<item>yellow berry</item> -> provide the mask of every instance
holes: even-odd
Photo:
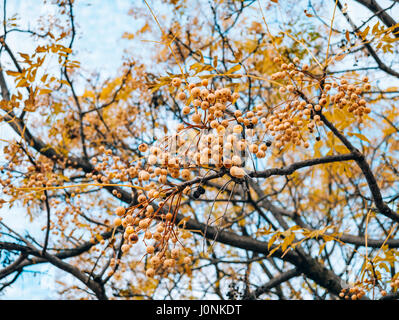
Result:
[[[122,220],[119,218],[115,218],[114,221],[114,226],[118,227],[119,226],[122,224]]]
[[[149,245],[148,247],[147,245],[146,252],[149,254],[153,254],[155,250],[154,246]]]
[[[231,176],[238,178],[243,178],[245,176],[245,172],[244,169],[236,166],[232,166],[230,169],[230,172]]]
[[[120,206],[121,207],[117,207],[115,213],[117,214],[115,215],[122,216],[125,212],[125,208]]]
[[[146,275],[147,277],[152,278],[155,276],[155,270],[153,268],[149,268],[148,270],[147,268]]]

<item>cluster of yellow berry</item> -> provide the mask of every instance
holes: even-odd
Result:
[[[339,91],[331,97],[331,101],[337,105],[340,109],[347,108],[347,111],[350,112],[359,117],[360,123],[362,118],[365,114],[369,114],[372,110],[366,106],[366,100],[362,98],[362,93],[370,90],[371,86],[367,77],[362,78],[363,84],[348,84],[348,81],[346,79],[342,79],[339,85],[336,81],[332,83],[332,87]],[[331,85],[325,87],[325,91],[329,91]]]
[[[342,289],[339,295],[340,298],[347,300],[357,300],[362,298],[365,294],[365,289],[360,287],[360,281],[356,282],[354,287]],[[399,279],[394,279],[394,277],[391,281],[390,286],[392,291],[395,292],[399,287]],[[379,291],[381,295],[381,296],[385,297],[387,295],[387,291],[385,290],[380,286],[379,287]],[[363,283],[367,283],[373,287],[374,287],[374,281],[372,280],[367,280]]]
[[[160,209],[155,211],[154,207],[150,204],[147,198],[144,194],[139,194],[138,199],[139,205],[128,208],[127,210],[123,207],[118,207],[115,212],[118,216],[114,221],[115,228],[122,225],[124,229],[124,243],[121,248],[123,253],[127,253],[133,245],[139,241],[139,237],[141,234],[146,247],[146,255],[150,256],[150,267],[147,268],[146,273],[147,277],[153,277],[157,274],[162,274],[166,272],[172,272],[172,269],[178,265],[187,265],[192,262],[191,258],[182,250],[177,247],[178,237],[178,231],[175,230],[174,217],[172,213],[162,214]],[[183,233],[182,238],[190,237],[189,233]],[[158,221],[152,229],[151,224],[156,220]],[[172,244],[170,247],[169,240]]]
[[[190,116],[191,123],[185,121],[178,126],[177,133],[181,135],[186,129],[197,128],[201,130],[196,135],[196,143],[192,143],[193,137],[187,134],[183,145],[193,145],[197,148],[187,151],[187,159],[192,159],[196,166],[211,164],[218,168],[224,167],[230,170],[230,174],[235,177],[242,178],[245,173],[242,168],[245,164],[245,158],[249,155],[255,156],[260,159],[265,158],[267,149],[272,143],[267,134],[266,118],[267,110],[263,105],[258,105],[252,110],[243,112],[235,108],[235,103],[239,97],[239,92],[231,92],[230,88],[225,87],[218,89],[210,89],[208,80],[204,78],[199,85],[192,83],[186,85],[187,94],[182,90],[177,94],[177,98],[187,103],[182,110],[182,116]],[[179,87],[183,84],[178,77],[172,80],[172,86]]]
[[[49,187],[59,184],[63,182],[59,175],[53,171],[54,162],[44,156],[40,156],[34,165],[26,165],[27,171],[24,175],[25,178],[20,185],[20,189],[16,189],[12,182],[13,174],[13,170],[19,170],[17,169],[21,164],[19,158],[20,148],[15,145],[15,147],[8,148],[7,145],[4,149],[6,159],[10,159],[12,154],[13,161],[8,162],[6,169],[4,165],[0,167],[0,172],[5,174],[8,177],[4,179],[0,179],[0,184],[3,186],[2,193],[16,199],[17,198],[25,198],[25,201],[43,200],[47,199],[44,194],[34,193],[26,193],[25,189]]]
[[[339,293],[339,297],[346,300],[356,300],[360,299],[365,295],[365,291],[361,288],[357,286],[354,287],[341,289],[343,290]]]
[[[302,128],[307,128],[311,134],[314,132],[315,128],[322,125],[321,117],[320,117],[322,109],[327,107],[332,104],[357,116],[360,124],[363,116],[370,113],[371,109],[366,106],[366,100],[362,97],[363,93],[370,90],[371,86],[367,77],[362,78],[362,82],[350,84],[347,79],[342,79],[338,82],[332,80],[330,84],[325,78],[321,81],[319,77],[309,72],[310,67],[306,64],[299,66],[300,59],[294,58],[292,63],[283,63],[280,57],[274,59],[275,64],[279,66],[280,70],[271,76],[271,80],[281,80],[279,93],[287,95],[280,107],[269,117],[267,125],[271,135],[275,135],[275,146],[279,148],[287,143],[302,144],[305,148],[309,148],[306,135],[300,132]],[[317,98],[311,99],[307,98],[303,90],[305,82],[308,87],[312,85],[319,88],[320,94]]]

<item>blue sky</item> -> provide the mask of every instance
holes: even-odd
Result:
[[[132,43],[122,37],[123,32],[131,32],[142,25],[142,21],[133,19],[128,13],[134,1],[136,5],[144,6],[142,1],[126,0],[77,0],[75,7],[75,21],[78,29],[78,33],[74,45],[74,58],[80,61],[85,70],[100,71],[103,78],[115,76],[118,72],[124,52],[128,47],[131,52],[144,55],[143,47],[130,47]],[[70,277],[46,264],[29,269],[43,272],[47,275],[34,276],[33,273],[27,273],[21,276],[17,282],[5,292],[5,296],[0,296],[0,299],[57,299],[55,278],[64,280]],[[20,18],[21,28],[35,25],[36,19],[40,16],[50,17],[54,9],[51,4],[43,5],[41,0],[15,0],[7,2],[7,15],[11,16],[16,12]],[[5,222],[20,232],[24,232],[27,221],[22,210],[15,208],[11,210],[4,208],[0,210],[0,216],[4,218]],[[9,37],[9,44],[16,51],[28,52],[34,49],[35,43],[31,41],[25,41],[27,35],[15,34]],[[358,21],[370,14],[357,5],[349,8],[349,13]],[[0,137],[4,139],[11,138],[12,134],[6,125],[0,123]],[[36,227],[29,226],[29,230],[36,230],[39,240],[41,223],[35,221]],[[2,149],[3,145],[0,141],[0,166],[3,162],[2,157]],[[390,1],[380,0],[379,2],[382,6],[389,5]],[[337,11],[337,16],[342,16]],[[324,1],[328,4],[332,1]]]

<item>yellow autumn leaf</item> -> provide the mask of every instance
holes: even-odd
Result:
[[[229,74],[233,73],[241,69],[241,65],[237,65],[229,69],[226,73]]]
[[[364,31],[363,31],[360,33],[359,34],[362,39],[365,40],[366,36],[367,36],[370,29],[370,26],[367,26]]]
[[[22,79],[17,83],[16,87],[18,88],[19,87],[28,87],[29,85],[29,84],[26,79]]]
[[[6,73],[7,74],[11,76],[17,76],[21,75],[21,73],[17,71],[13,71],[7,70]]]
[[[51,93],[53,91],[50,89],[40,89],[39,94],[42,95]]]
[[[367,137],[362,134],[358,133],[348,133],[349,136],[355,136],[359,138],[360,140],[365,141],[371,144],[371,142]]]

